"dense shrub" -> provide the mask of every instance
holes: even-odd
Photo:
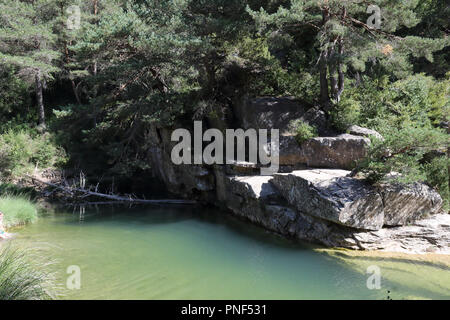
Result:
[[[318,136],[318,133],[316,128],[300,120],[295,120],[290,124],[291,130],[295,133],[295,137],[298,143],[301,144],[308,140],[317,136]]]
[[[30,172],[35,168],[46,168],[59,164],[65,160],[64,152],[54,144],[52,136],[48,134],[41,135],[21,130],[17,131],[12,129],[0,135],[0,175],[4,178],[12,178],[17,177],[25,173]]]
[[[450,180],[449,172],[450,164],[450,158],[444,156],[434,158],[431,162],[424,165],[424,168],[426,175],[427,182],[432,186],[439,192],[442,197],[444,201],[444,207],[446,211],[450,210],[450,185],[449,187]]]
[[[30,97],[28,89],[29,85],[14,74],[16,73],[12,68],[0,67],[0,120],[3,124],[1,130],[3,131],[4,124],[12,118],[17,116],[22,117],[26,114],[31,104]]]
[[[352,98],[347,98],[334,108],[330,113],[331,120],[335,127],[340,131],[344,132],[351,125],[360,123],[361,111],[362,110],[360,102],[356,100],[350,99]]]
[[[371,80],[366,77],[363,84],[352,86],[345,91],[340,102],[331,113],[334,126],[341,130],[345,130],[349,124],[355,124],[375,129],[381,132],[386,128],[394,127],[402,127],[409,124],[419,127],[429,127],[450,120],[450,104],[449,100],[450,80],[437,81],[422,74],[417,74],[404,79],[391,83],[386,76]]]

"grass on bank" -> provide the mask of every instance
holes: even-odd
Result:
[[[37,212],[38,212],[36,204],[33,203],[28,196],[24,195],[16,195],[6,194],[0,196],[0,211],[4,213],[4,227],[9,228],[34,222],[37,218]]]
[[[36,259],[32,259],[32,256],[29,250],[18,249],[7,246],[0,249],[0,300],[49,300],[54,298],[53,291],[55,287],[54,275],[48,271],[48,265],[40,265],[36,263]]]

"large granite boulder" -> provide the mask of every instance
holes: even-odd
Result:
[[[324,218],[309,214],[295,201],[290,204],[278,192],[285,196],[284,191],[271,186],[277,178],[289,176],[290,175],[277,175],[273,178],[269,176],[248,176],[244,177],[234,176],[227,176],[222,173],[217,181],[218,190],[222,190],[222,194],[218,197],[235,215],[245,218],[269,230],[285,236],[316,243],[331,247],[339,247],[360,250],[377,250],[422,253],[430,252],[443,253],[450,253],[450,215],[435,215],[429,218],[412,222],[405,226],[392,227],[375,230],[364,230],[351,227]],[[319,175],[326,175],[333,180],[341,180],[346,177],[347,171],[337,170],[307,170],[310,175],[309,179],[317,184],[309,186],[314,189],[320,197],[330,196],[329,200],[336,205],[346,193],[352,191],[345,188],[343,183],[334,194],[329,188],[324,194],[317,186],[324,178]],[[356,213],[356,217],[361,221],[366,219]],[[321,203],[316,199],[310,199],[310,203]],[[379,206],[382,201],[378,197],[376,201]],[[343,211],[347,208],[344,203]]]
[[[417,183],[406,185],[396,184],[392,182],[375,188],[358,179],[348,177],[350,171],[325,169],[295,171],[287,174],[276,174],[271,181],[286,200],[300,212],[319,218],[356,229],[378,230],[385,226],[404,226],[440,212],[443,201],[439,194],[425,184]]]
[[[271,182],[273,183],[287,201],[299,211],[303,213],[339,224],[359,229],[378,230],[382,228],[384,223],[384,214],[382,197],[376,190],[359,180],[348,177],[350,171],[338,170],[302,170],[286,174],[276,174]]]
[[[370,139],[363,137],[346,134],[343,134],[335,137],[319,137],[310,139],[302,145],[303,154],[307,165],[314,168],[321,168],[352,169],[358,161],[364,158],[367,154],[367,149],[370,143]]]
[[[226,176],[223,171],[217,168],[216,172],[216,182],[218,186],[218,198],[224,206],[230,210],[236,215],[248,219],[253,222],[263,226],[270,230],[276,231],[281,233],[282,230],[278,228],[279,219],[274,217],[273,211],[267,210],[267,206],[285,202],[270,182],[271,176]]]
[[[306,165],[310,167],[346,169],[352,169],[356,162],[367,156],[367,148],[370,143],[368,136],[373,135],[379,137],[381,136],[375,131],[355,126],[351,127],[351,131],[356,135],[347,134],[337,135],[330,127],[325,114],[322,110],[290,97],[277,98],[273,97],[263,97],[251,99],[246,98],[234,106],[233,110],[240,127],[244,129],[279,129],[280,137],[279,162],[281,166],[289,166]],[[311,139],[300,146],[297,141],[292,123],[299,120],[315,127],[321,137]]]
[[[424,184],[420,183],[416,183],[409,185],[403,185],[392,183],[380,186],[380,192],[383,198],[384,208],[384,225],[389,226],[407,225],[408,224],[424,218],[427,216],[439,213],[442,207],[443,201],[439,194],[431,188]]]

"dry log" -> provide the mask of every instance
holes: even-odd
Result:
[[[158,200],[154,200],[138,199],[130,197],[124,197],[115,195],[107,194],[100,193],[78,188],[65,187],[49,182],[43,181],[35,177],[26,176],[31,179],[33,183],[37,182],[60,190],[74,197],[76,193],[82,194],[77,198],[85,198],[90,196],[108,199],[117,202],[135,203],[152,204],[173,204],[190,205],[198,203],[193,200],[166,199]]]

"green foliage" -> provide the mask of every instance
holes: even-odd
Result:
[[[32,187],[24,187],[16,184],[10,183],[0,183],[0,196],[8,195],[17,196],[21,196],[33,199],[35,198],[37,194],[35,189]]]
[[[370,181],[375,182],[382,180],[389,174],[393,172],[397,174],[396,179],[403,183],[408,183],[416,181],[426,182],[430,177],[434,181],[437,179],[433,171],[437,164],[429,165],[424,166],[423,161],[425,154],[436,151],[445,152],[449,145],[449,139],[447,134],[442,130],[431,128],[409,126],[405,126],[397,129],[393,127],[385,129],[384,134],[385,141],[374,141],[370,149],[368,158],[359,164],[358,170],[364,173]],[[431,183],[436,185],[436,182]],[[427,170],[429,173],[427,177]]]
[[[59,69],[54,62],[59,56],[59,52],[54,48],[56,37],[52,30],[53,22],[55,18],[54,12],[50,12],[46,10],[49,4],[48,1],[43,0],[28,2],[17,0],[0,0],[0,11],[2,14],[0,17],[0,62],[4,65],[13,65],[19,67],[25,74],[32,75],[39,69],[45,77],[50,78],[52,73],[59,71]]]
[[[1,248],[0,255],[0,300],[50,300],[54,298],[55,278],[53,274],[47,271],[49,263],[37,263],[32,255],[32,251],[14,248],[9,246]]]
[[[12,178],[19,177],[26,173],[30,173],[36,168],[44,168],[51,167],[64,162],[65,158],[64,152],[59,147],[55,146],[52,136],[50,134],[42,135],[30,132],[9,130],[5,133],[0,135],[0,173],[3,178]]]
[[[419,23],[420,19],[415,11],[418,1],[401,1],[379,0],[369,3],[381,7],[383,19],[379,29],[366,25],[368,2],[356,0],[343,1],[337,0],[308,0],[304,1],[292,0],[287,3],[281,3],[274,12],[269,12],[262,6],[259,11],[247,7],[247,11],[251,15],[262,32],[276,32],[291,35],[299,34],[297,30],[307,28],[315,31],[311,36],[315,41],[314,45],[319,51],[318,71],[322,74],[321,89],[321,102],[328,105],[331,98],[338,102],[344,88],[344,78],[346,71],[351,70],[358,72],[365,72],[367,67],[375,64],[382,68],[384,72],[398,78],[404,77],[410,74],[412,70],[411,58],[425,57],[429,61],[433,61],[433,53],[440,50],[449,45],[448,39],[443,36],[436,38],[426,38],[418,34],[393,34],[401,30],[414,27]]]
[[[449,93],[450,84],[449,80],[436,81],[431,77],[421,74],[417,74],[395,82],[390,83],[387,77],[373,80],[366,78],[363,84],[351,87],[345,92],[340,102],[331,112],[333,124],[339,129],[344,132],[349,125],[355,124],[375,129],[383,133],[386,127],[401,127],[408,124],[413,124],[420,127],[429,127],[437,125],[443,121],[449,121],[450,107]]]
[[[28,90],[29,86],[26,82],[19,78],[15,76],[14,70],[10,68],[4,68],[0,67],[0,119],[3,123],[8,120],[12,117],[17,115],[26,111],[31,103]]]
[[[368,158],[360,163],[358,170],[364,173],[370,181],[377,182],[384,179],[392,172],[400,173],[394,178],[403,183],[418,181],[426,182],[438,190],[446,203],[448,203],[448,172],[446,164],[448,160],[445,153],[450,143],[448,135],[444,130],[437,128],[440,123],[449,120],[448,80],[437,81],[431,77],[421,74],[417,74],[391,83],[386,76],[373,80],[365,78],[363,83],[358,86],[351,87],[343,96],[342,100],[331,113],[334,126],[343,131],[353,124],[377,130],[384,136],[385,141],[373,141]],[[445,154],[430,162],[426,160],[429,154]]]
[[[336,128],[342,132],[345,132],[349,126],[360,123],[361,119],[362,109],[361,102],[350,97],[346,97],[337,105],[336,105],[334,109],[330,111],[330,117],[333,124]]]
[[[37,208],[35,204],[31,202],[30,198],[24,195],[11,195],[5,194],[0,197],[0,211],[4,213],[4,227],[9,228],[30,223],[35,222],[37,218]]]
[[[448,44],[447,7],[437,0],[405,1],[376,0],[370,3],[381,7],[383,19],[380,31],[366,28],[368,3],[357,0],[263,0],[188,0],[134,1],[112,0],[98,1],[97,11],[92,0],[0,0],[0,121],[0,176],[11,179],[37,167],[55,166],[65,163],[66,157],[60,146],[64,148],[71,167],[99,177],[105,175],[128,177],[149,173],[149,135],[154,128],[169,127],[191,120],[202,112],[218,123],[232,110],[232,104],[245,96],[294,96],[315,105],[324,88],[332,92],[333,104],[323,105],[335,127],[344,132],[352,123],[374,129],[386,136],[386,141],[373,150],[364,170],[372,177],[380,178],[390,170],[402,172],[404,176],[426,181],[442,190],[436,162],[422,162],[424,152],[408,134],[411,130],[413,139],[432,139],[431,149],[439,151],[446,146],[436,140],[443,135],[436,127],[450,118],[449,94],[450,80],[445,48]],[[29,97],[37,69],[49,83],[43,97],[47,110],[52,110],[48,124],[53,133],[41,135],[28,129],[38,119],[30,109],[35,102]],[[78,5],[81,9],[81,27],[77,30],[67,30],[68,5]],[[298,122],[295,130],[300,143],[316,135],[314,128]],[[344,74],[345,82],[343,93],[337,93],[332,79]],[[384,152],[402,151],[406,147],[408,151],[387,158]]]
[[[444,209],[448,211],[450,208],[450,188],[449,184],[450,178],[449,173],[450,165],[450,161],[449,157],[444,155],[439,157],[434,158],[431,162],[424,164],[424,170],[426,174],[426,181],[439,192],[444,202]]]
[[[275,45],[276,39],[264,37],[254,37],[246,36],[227,48],[229,53],[225,62],[225,74],[222,82],[225,87],[231,82],[235,88],[239,88],[239,92],[249,95],[258,96],[293,96],[298,97],[305,101],[313,103],[319,91],[317,78],[311,75],[306,65],[300,56],[300,52],[293,52],[288,62],[284,64],[272,53],[275,49]]]
[[[315,127],[308,124],[300,120],[295,120],[289,125],[293,133],[294,131],[295,137],[296,139],[299,144],[301,144],[310,139],[318,136],[317,130]]]

